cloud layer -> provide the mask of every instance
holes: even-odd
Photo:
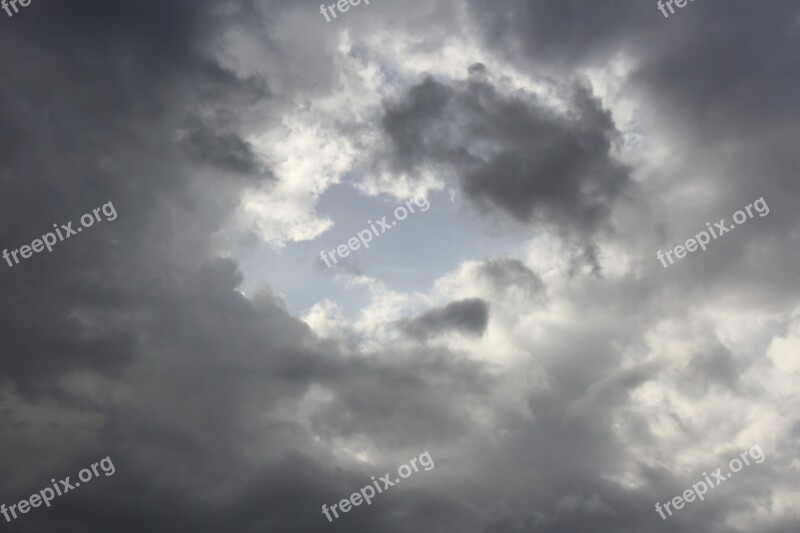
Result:
[[[327,24],[312,1],[148,0],[124,4],[90,0],[72,5],[36,1],[4,21],[0,39],[0,175],[2,248],[14,249],[110,200],[119,217],[0,273],[0,347],[5,363],[0,390],[3,417],[0,502],[10,505],[108,455],[117,471],[4,525],[9,531],[187,531],[510,532],[797,531],[799,433],[797,390],[800,322],[797,305],[798,224],[797,77],[800,12],[795,2],[693,2],[666,20],[653,4],[535,0],[370,3]],[[280,283],[316,284],[284,271],[254,295],[241,291],[248,272],[237,256],[244,246],[286,249],[315,240],[351,215],[343,190],[388,203],[422,193],[439,196],[426,217],[449,217],[470,239],[435,221],[418,241],[453,247],[453,263],[433,276],[418,252],[422,290],[407,288],[367,266],[317,276],[341,287],[338,299],[323,296],[300,317],[290,312]],[[330,524],[320,510],[428,449],[437,467]],[[763,196],[771,214],[753,221],[665,271],[655,255]],[[766,452],[763,464],[752,464],[712,493],[663,522],[653,504],[667,501],[756,443]],[[502,253],[472,254],[477,240],[506,248]],[[402,248],[400,228],[380,242]]]

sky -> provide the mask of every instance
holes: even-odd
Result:
[[[310,0],[34,0],[0,9],[0,330],[0,530],[25,533],[254,532],[517,533],[796,532],[800,523],[800,357],[800,218],[800,94],[800,6],[796,1],[692,0],[683,5],[646,0],[371,0],[332,15]],[[382,487],[368,503],[351,495]]]

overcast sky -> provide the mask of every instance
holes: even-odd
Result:
[[[371,0],[327,21],[313,0],[36,0],[0,17],[0,248],[12,251],[110,201],[118,214],[12,266],[0,259],[0,504],[11,505],[107,456],[116,469],[8,523],[0,515],[0,530],[30,533],[255,532],[514,533],[793,532],[800,526],[800,286],[797,282],[800,259],[800,4],[795,0],[695,0],[665,18],[653,0]],[[330,523],[321,511],[427,450],[436,463]],[[664,521],[655,509],[757,444],[765,456]],[[328,268],[319,253],[333,250],[400,206],[424,197],[429,204]],[[758,200],[769,207],[680,260],[672,248]],[[671,251],[674,264],[663,267],[657,252]]]

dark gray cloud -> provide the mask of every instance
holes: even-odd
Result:
[[[719,346],[707,353],[695,354],[687,371],[688,378],[687,385],[696,389],[700,395],[705,394],[712,386],[721,386],[737,392],[740,386],[740,376],[743,372],[740,362],[723,346]]]
[[[206,58],[199,48],[208,13],[202,4],[148,2],[137,7],[89,3],[73,8],[60,5],[32,4],[26,12],[8,21],[0,57],[5,69],[0,89],[4,100],[5,130],[19,144],[0,172],[4,190],[2,209],[7,220],[0,236],[5,247],[16,248],[51,230],[52,223],[65,223],[108,201],[113,201],[119,217],[60,244],[52,254],[40,254],[5,272],[1,281],[5,297],[3,332],[11,365],[5,377],[24,387],[82,366],[119,369],[139,341],[130,322],[175,274],[169,265],[188,261],[187,249],[201,250],[214,215],[218,217],[236,198],[194,196],[186,189],[192,178],[181,167],[174,142],[176,124],[191,112],[193,97],[211,107],[226,105],[221,99],[206,98],[203,93],[228,89],[233,98],[252,89]],[[209,218],[195,217],[194,226],[183,224],[198,209],[208,210]],[[145,13],[157,14],[156,21],[148,21]]]
[[[252,145],[240,137],[234,132],[221,130],[220,126],[213,124],[207,124],[204,120],[194,119],[189,122],[185,136],[181,141],[182,148],[189,157],[199,162],[208,164],[220,169],[247,175],[253,175],[257,173],[260,166],[254,153]]]
[[[584,85],[567,83],[564,89],[570,92],[568,115],[562,116],[532,98],[502,95],[484,76],[486,66],[474,65],[466,82],[453,84],[429,78],[410,88],[401,101],[388,104],[382,127],[391,141],[394,167],[410,172],[426,164],[442,164],[453,168],[466,195],[482,210],[503,212],[518,221],[545,223],[562,227],[566,233],[577,231],[580,236],[590,236],[605,223],[612,205],[624,192],[629,181],[628,170],[610,155],[617,132],[609,113]]]
[[[578,0],[566,0],[562,2],[549,2],[545,0],[526,2],[515,0],[470,0],[468,3],[482,36],[503,54],[553,69],[572,69],[577,65],[598,61],[604,61],[620,47],[633,45],[638,38],[644,38],[666,26],[654,3],[634,3],[623,0],[611,0],[601,3],[595,3]]]
[[[489,280],[498,292],[517,289],[527,296],[532,298],[544,296],[546,288],[541,278],[518,259],[510,258],[492,258],[482,262],[480,273]]]
[[[410,335],[419,338],[427,338],[452,331],[473,335],[481,335],[485,332],[489,318],[489,305],[483,300],[475,298],[452,302],[442,307],[425,312],[402,323],[401,328]]]

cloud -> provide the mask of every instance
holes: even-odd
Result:
[[[187,130],[180,142],[182,148],[189,157],[199,162],[208,164],[220,169],[246,175],[256,173],[259,169],[260,164],[251,144],[240,137],[235,132],[220,130],[219,126],[210,125],[199,119],[193,119],[188,125]]]
[[[490,280],[497,293],[515,289],[530,297],[541,296],[545,291],[545,287],[541,278],[521,261],[513,258],[492,258],[485,261],[480,268],[480,273]]]
[[[423,338],[453,331],[473,335],[480,335],[485,332],[489,319],[489,307],[485,301],[477,298],[473,298],[449,303],[441,308],[430,310],[404,322],[401,327],[411,336]]]
[[[466,196],[482,210],[500,212],[521,223],[551,224],[582,236],[590,236],[606,223],[612,206],[623,194],[629,182],[628,170],[612,157],[612,144],[617,133],[612,119],[587,87],[577,84],[568,89],[567,112],[559,113],[537,101],[534,95],[504,95],[484,75],[486,68],[482,65],[473,65],[469,80],[452,84],[429,77],[409,89],[401,100],[388,104],[383,120],[383,128],[390,141],[393,165],[399,170],[408,172],[428,164],[444,166],[453,169]]]

